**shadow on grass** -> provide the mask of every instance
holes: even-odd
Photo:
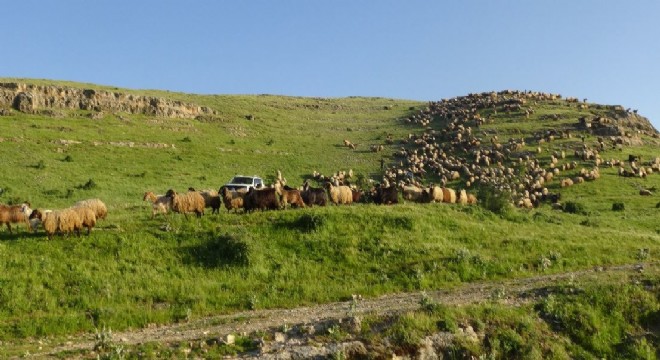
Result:
[[[238,236],[229,234],[221,235],[210,232],[205,234],[200,234],[201,242],[194,245],[186,246],[182,249],[183,255],[183,262],[187,264],[202,266],[208,268],[231,267],[237,267],[248,266],[250,263],[250,254],[251,250],[248,244]]]
[[[326,221],[326,220],[323,216],[316,214],[311,214],[307,213],[299,216],[292,220],[286,219],[281,219],[273,224],[275,228],[281,229],[292,230],[296,230],[304,233],[308,233],[316,231],[323,227]]]
[[[17,229],[13,227],[11,235],[8,231],[5,225],[0,232],[0,241],[12,241],[20,239],[43,239],[47,236],[43,232],[39,232],[35,233],[31,231],[27,232],[23,229]]]

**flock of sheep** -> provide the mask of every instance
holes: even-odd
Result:
[[[511,193],[513,202],[521,207],[538,206],[540,200],[550,198],[555,204],[559,196],[549,193],[546,185],[568,170],[577,170],[577,161],[570,161],[560,164],[560,160],[565,159],[567,150],[572,150],[575,160],[594,163],[591,169],[582,168],[576,176],[564,176],[559,182],[560,188],[600,178],[599,166],[619,167],[619,175],[641,177],[660,172],[660,157],[643,164],[636,158],[629,158],[630,170],[625,167],[627,162],[615,159],[605,160],[600,155],[610,147],[615,148],[625,140],[620,136],[598,137],[595,146],[590,146],[582,135],[581,142],[556,146],[547,163],[536,157],[545,150],[541,147],[557,139],[571,139],[573,130],[594,129],[584,124],[609,124],[612,120],[598,116],[591,120],[582,117],[574,128],[551,129],[536,133],[530,138],[511,138],[501,143],[496,133],[489,134],[479,129],[482,125],[493,121],[490,116],[482,117],[478,111],[489,110],[492,115],[499,111],[523,114],[527,117],[535,112],[534,107],[539,101],[558,101],[562,96],[537,92],[504,91],[469,95],[430,103],[425,109],[406,119],[410,123],[421,125],[425,129],[422,135],[411,135],[401,141],[402,147],[394,155],[398,163],[385,169],[382,182],[365,191],[349,186],[348,181],[353,175],[352,170],[339,172],[327,177],[314,172],[313,178],[324,187],[312,187],[308,180],[299,188],[288,187],[279,170],[274,185],[260,190],[238,191],[223,187],[218,190],[197,191],[192,188],[182,194],[171,190],[161,196],[147,191],[142,198],[152,204],[152,217],[170,212],[203,215],[206,208],[211,208],[213,213],[218,213],[222,204],[229,211],[271,210],[307,206],[344,205],[356,202],[372,202],[378,204],[396,204],[400,199],[423,203],[435,202],[469,204],[477,203],[476,197],[463,190],[456,191],[446,186],[450,181],[460,181],[468,188],[477,185]],[[11,206],[0,204],[0,225],[6,224],[11,234],[11,223],[25,223],[34,230],[41,224],[49,238],[58,233],[64,234],[79,233],[84,227],[90,232],[98,220],[107,217],[107,207],[98,198],[81,201],[66,209],[49,211],[32,210],[29,203]],[[420,180],[429,175],[439,179],[439,186],[432,184],[425,186]],[[436,119],[446,122],[441,131],[428,127]],[[352,150],[358,145],[344,139],[344,145]],[[377,153],[385,148],[381,145],[375,145],[370,149]],[[524,150],[529,143],[537,146],[535,151]],[[395,142],[389,134],[385,144],[391,145]],[[580,102],[576,99],[565,99],[569,105]],[[581,109],[589,108],[586,102],[579,104]],[[486,140],[479,136],[489,136]]]
[[[398,186],[387,184],[376,185],[366,192],[348,184],[348,179],[340,181],[333,177],[334,181],[324,181],[324,187],[312,187],[308,179],[299,189],[289,187],[278,172],[278,178],[272,186],[257,190],[253,188],[248,191],[239,191],[221,187],[219,191],[209,190],[197,191],[190,187],[187,192],[179,193],[171,189],[162,195],[157,195],[149,191],[143,195],[143,200],[151,203],[152,211],[152,218],[159,214],[175,213],[203,215],[206,208],[211,208],[213,213],[218,213],[222,204],[229,211],[248,213],[255,210],[275,210],[290,207],[303,208],[307,206],[346,205],[359,202],[370,202],[387,205],[398,203],[400,197],[407,201],[423,203],[439,202],[446,203],[473,204],[477,201],[475,196],[463,190],[457,192],[453,189],[431,185],[427,187],[419,187],[414,185]],[[106,218],[108,212],[107,207],[100,199],[90,199],[77,202],[70,207],[57,210],[47,210],[31,209],[31,205],[27,202],[17,205],[0,205],[0,225],[5,224],[12,235],[12,224],[25,224],[26,229],[36,232],[41,225],[49,240],[56,234],[67,235],[80,235],[82,230],[86,228],[88,236],[99,220]]]
[[[5,223],[11,235],[12,232],[11,223],[20,223],[25,224],[27,228],[35,232],[38,230],[39,225],[43,226],[45,232],[50,240],[55,234],[61,234],[66,235],[73,234],[80,235],[80,231],[84,228],[87,228],[88,236],[91,232],[92,228],[96,226],[96,220],[105,219],[107,215],[107,207],[100,199],[89,199],[80,201],[68,208],[57,210],[45,210],[41,211],[37,209],[32,210],[29,203],[26,202],[19,205],[6,205],[0,204],[0,226]]]
[[[426,108],[405,119],[407,123],[419,125],[424,130],[421,135],[411,134],[406,138],[400,140],[401,147],[394,155],[396,161],[384,170],[384,182],[401,184],[406,182],[421,186],[423,180],[429,177],[439,179],[439,184],[444,187],[451,182],[461,182],[467,189],[477,186],[485,186],[496,191],[511,194],[511,201],[521,207],[539,206],[541,199],[554,198],[548,192],[547,185],[559,179],[559,186],[564,187],[587,181],[593,181],[600,177],[599,166],[619,167],[619,175],[644,177],[652,173],[660,172],[660,158],[656,158],[642,165],[640,161],[628,161],[630,169],[625,161],[606,159],[602,156],[608,149],[620,149],[623,144],[632,141],[628,132],[614,136],[599,135],[598,129],[585,129],[581,124],[588,120],[576,120],[575,124],[542,130],[526,137],[513,136],[505,140],[500,140],[496,130],[483,129],[483,125],[493,123],[498,112],[507,114],[511,117],[530,117],[539,103],[565,101],[565,105],[587,109],[592,105],[573,98],[562,99],[561,95],[527,91],[507,91],[487,92],[430,102]],[[612,123],[625,123],[629,116],[637,116],[616,106],[610,106],[607,120]],[[585,133],[594,134],[597,141],[593,144],[586,140]],[[592,163],[591,167],[579,169],[577,161]],[[595,116],[590,122],[604,123],[602,116]],[[344,145],[350,148],[356,146],[349,140],[344,140]],[[541,158],[543,153],[550,154],[550,161]],[[431,127],[431,122],[442,122],[441,126]],[[571,152],[576,161],[567,160]],[[552,120],[558,120],[560,115],[551,115]],[[388,136],[387,145],[394,141]],[[583,135],[575,139],[575,132]],[[652,137],[658,137],[658,133],[654,132]]]
[[[476,204],[477,200],[473,194],[469,194],[464,190],[456,191],[450,188],[431,185],[427,187],[421,187],[413,185],[399,186],[388,184],[379,184],[366,191],[360,190],[355,187],[331,177],[334,181],[323,181],[324,187],[312,187],[308,179],[300,188],[294,188],[287,186],[285,181],[280,176],[272,185],[263,189],[235,190],[223,186],[218,191],[212,190],[197,191],[193,188],[189,188],[187,192],[179,194],[173,190],[161,195],[157,195],[150,191],[144,193],[143,200],[152,204],[152,218],[159,214],[165,214],[172,212],[187,214],[193,213],[199,216],[203,215],[206,208],[211,208],[213,213],[218,213],[222,204],[229,211],[237,212],[242,211],[246,213],[256,210],[270,210],[285,209],[289,207],[303,208],[308,206],[345,205],[360,202],[371,202],[378,204],[390,205],[398,203],[400,198],[409,201],[424,203],[438,202],[443,203]]]

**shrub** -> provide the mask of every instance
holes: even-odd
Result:
[[[511,208],[510,197],[510,193],[506,192],[499,191],[491,187],[486,186],[479,188],[478,192],[479,204],[486,209],[494,213],[501,215],[508,213]]]
[[[624,211],[625,209],[624,203],[622,202],[616,202],[612,204],[612,211]]]
[[[583,204],[576,202],[569,201],[565,203],[563,207],[563,211],[568,213],[575,214],[581,214],[586,215],[587,213]]]
[[[68,155],[61,161],[66,162],[72,162],[73,160],[74,159],[70,156],[72,155]]]
[[[95,186],[97,186],[94,180],[90,178],[85,184],[77,186],[78,189],[86,190],[90,190],[97,187]]]
[[[205,237],[201,237],[202,241],[200,244],[192,245],[185,249],[187,255],[186,259],[191,262],[210,268],[219,267],[242,266],[248,266],[250,262],[251,249],[247,242],[235,235],[227,234],[219,236],[210,231]]]

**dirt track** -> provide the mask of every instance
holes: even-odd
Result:
[[[202,318],[184,323],[113,333],[113,340],[119,343],[128,345],[152,342],[169,343],[200,339],[221,338],[229,334],[249,333],[260,330],[265,331],[285,325],[311,324],[332,319],[346,318],[349,314],[353,315],[374,314],[383,315],[419,309],[422,297],[427,296],[437,302],[448,305],[458,305],[478,303],[488,301],[496,301],[514,306],[531,301],[545,295],[553,286],[573,281],[578,285],[593,281],[603,282],[612,281],[619,282],[641,272],[657,274],[660,269],[656,262],[641,265],[634,264],[594,269],[495,282],[469,284],[458,288],[422,293],[423,292],[388,295],[375,298],[324,304],[315,306],[290,309],[259,310]],[[70,338],[65,343],[51,344],[34,340],[27,341],[23,344],[2,344],[1,347],[31,348],[41,346],[40,352],[31,354],[38,357],[48,357],[65,351],[90,350],[95,346],[94,334],[85,334]]]

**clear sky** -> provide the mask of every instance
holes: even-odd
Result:
[[[551,92],[605,104],[618,104],[636,109],[660,128],[660,1],[654,0],[510,0],[495,1],[345,0],[330,1],[296,0],[173,1],[169,0],[2,0],[0,77],[21,77],[76,81],[138,89],[157,89],[203,94],[271,94],[320,97],[375,96],[428,101],[485,91],[511,89]]]

